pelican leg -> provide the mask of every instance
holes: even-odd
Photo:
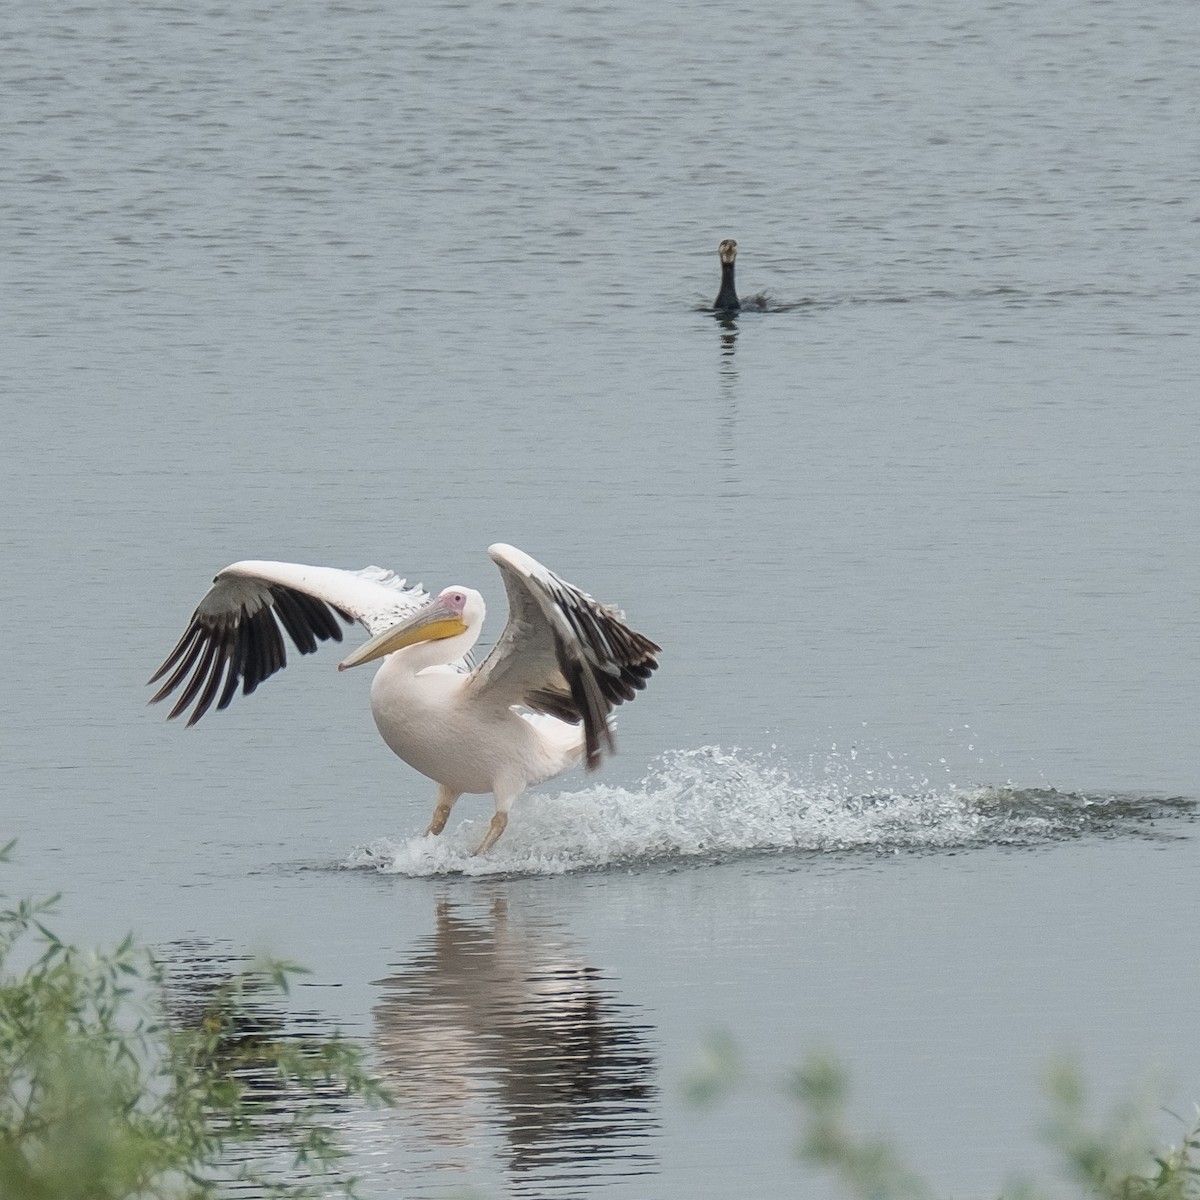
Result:
[[[508,812],[517,795],[498,791],[493,793],[495,798],[495,811],[483,840],[472,856],[479,856],[487,854],[505,831],[508,820]]]
[[[461,794],[438,784],[438,800],[429,825],[426,831],[426,836],[441,834],[446,824],[454,805]]]
[[[479,847],[475,850],[473,856],[482,856],[490,850],[503,833],[506,827],[508,819],[507,813],[502,811],[496,811],[493,815],[487,832]]]

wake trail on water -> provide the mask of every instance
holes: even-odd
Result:
[[[1070,793],[1014,785],[958,787],[950,783],[895,777],[882,784],[875,773],[834,756],[801,772],[762,756],[708,747],[665,754],[636,788],[595,784],[575,791],[526,794],[514,805],[506,834],[486,857],[472,857],[492,815],[488,798],[464,797],[460,804],[484,801],[478,816],[450,826],[441,837],[380,838],[355,850],[342,865],[413,876],[547,874],[643,864],[713,860],[754,853],[799,853],[933,851],[994,845],[1032,845],[1093,835],[1168,836],[1154,823],[1161,818],[1190,816],[1197,805],[1189,799]]]

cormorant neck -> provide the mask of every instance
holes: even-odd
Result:
[[[740,309],[740,302],[737,295],[734,281],[735,263],[731,262],[721,262],[722,274],[721,286],[713,308],[720,311],[734,311]]]

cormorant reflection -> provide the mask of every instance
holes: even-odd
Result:
[[[600,1160],[606,1160],[604,1173],[643,1174],[656,1169],[644,1143],[658,1128],[653,1114],[655,1062],[644,1027],[635,1023],[628,1008],[615,1000],[599,970],[585,962],[552,924],[512,920],[505,898],[497,897],[485,915],[469,919],[443,898],[436,905],[436,930],[394,974],[377,982],[384,994],[374,1010],[377,1044],[385,1083],[407,1120],[429,1147],[470,1146],[489,1130],[501,1130],[510,1173],[576,1177],[596,1173]]]
[[[721,471],[721,494],[725,499],[743,494],[736,454],[736,437],[739,402],[738,395],[738,371],[735,359],[738,330],[737,313],[724,312],[715,314],[720,330],[719,388],[720,408],[718,419],[718,449]]]
[[[721,330],[720,338],[721,342],[721,365],[723,377],[736,371],[733,360],[736,349],[739,328],[736,315],[725,313],[720,313],[715,315],[716,322]]]

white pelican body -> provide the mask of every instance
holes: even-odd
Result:
[[[582,728],[545,715],[517,712],[511,707],[471,698],[467,675],[435,665],[416,672],[403,650],[390,655],[376,675],[371,688],[372,712],[382,738],[394,753],[423,774],[459,794],[481,794],[516,787],[518,792],[563,772],[580,761],[584,748]],[[453,757],[446,756],[447,744],[456,748]]]
[[[509,597],[510,619],[496,646],[480,666],[468,671],[464,660],[480,635],[486,611],[481,594],[467,587],[447,587],[434,600],[377,567],[358,572],[258,561],[237,562],[218,574],[183,637],[151,682],[173,672],[153,700],[165,699],[191,675],[169,716],[176,717],[195,701],[190,726],[212,706],[227,707],[240,682],[246,694],[286,663],[278,619],[302,653],[315,651],[318,640],[342,639],[335,615],[360,622],[375,636],[344,660],[339,670],[384,657],[371,689],[372,712],[381,735],[393,752],[438,784],[438,801],[427,833],[440,834],[456,800],[463,793],[493,793],[496,809],[479,853],[488,850],[503,832],[512,802],[528,787],[557,775],[585,758],[590,769],[599,765],[603,750],[615,749],[608,718],[613,706],[633,697],[656,668],[657,645],[626,627],[621,614],[600,604],[514,547],[497,543],[488,552],[501,569]]]

